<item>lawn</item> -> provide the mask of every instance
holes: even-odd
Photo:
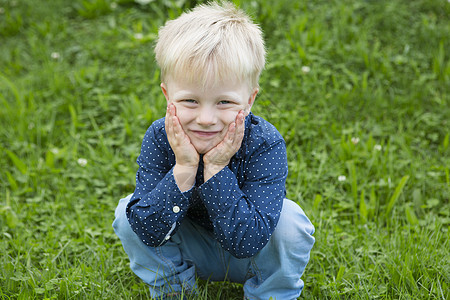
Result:
[[[288,197],[301,205],[316,227],[316,242],[304,277],[303,299],[450,299],[450,137],[450,2],[445,0],[374,0],[296,1],[236,0],[265,31],[268,61],[260,82],[261,90],[253,111],[273,123],[284,136],[288,147],[289,173],[287,185]],[[158,29],[167,19],[177,17],[183,10],[197,4],[194,0],[135,1],[131,0],[16,0],[0,0],[0,299],[149,299],[147,288],[129,269],[127,257],[111,226],[118,199],[134,191],[136,160],[144,133],[152,121],[164,116],[166,103],[159,87],[159,76],[152,50]],[[229,283],[208,283],[201,280],[198,299],[242,299],[241,285]]]

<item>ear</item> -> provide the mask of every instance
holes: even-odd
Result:
[[[247,116],[250,112],[256,97],[259,91],[259,88],[254,88],[251,95],[250,96],[248,101],[247,106],[245,110],[245,115]]]
[[[163,93],[165,97],[167,102],[169,103],[170,102],[169,98],[168,91],[167,87],[165,83],[161,83],[161,86],[160,84]]]

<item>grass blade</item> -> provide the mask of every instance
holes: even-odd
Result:
[[[313,204],[313,209],[316,210],[317,210],[319,206],[322,201],[322,195],[320,194],[316,194]]]
[[[401,179],[389,201],[386,211],[385,216],[388,217],[393,207],[397,201],[405,185],[409,178],[408,174]]]
[[[408,206],[407,205],[405,209],[406,217],[407,219],[410,224],[410,225],[414,226],[418,224],[418,220],[416,215],[413,209],[412,209]]]
[[[25,163],[15,154],[11,151],[10,150],[6,150],[7,155],[9,156],[11,160],[17,168],[22,174],[26,174],[28,169]]]
[[[365,194],[364,190],[361,191],[360,200],[360,207],[359,205],[360,219],[361,223],[364,224],[367,222],[368,212],[367,207],[365,201]]]

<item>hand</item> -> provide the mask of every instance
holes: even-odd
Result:
[[[176,160],[176,164],[173,171],[176,182],[181,191],[185,191],[191,188],[195,182],[195,178],[199,162],[199,155],[198,153],[192,144],[189,138],[184,131],[176,114],[176,109],[175,104],[169,103],[166,114],[165,123],[165,127],[169,143],[175,155]]]
[[[245,128],[244,121],[244,111],[241,110],[237,115],[235,121],[230,124],[227,132],[223,140],[217,145],[206,153],[203,158],[204,166],[204,178],[205,182],[212,177],[226,166],[227,166],[231,158],[239,149],[241,145],[244,135]]]
[[[170,103],[168,104],[165,122],[165,127],[169,143],[173,150],[176,158],[176,163],[180,165],[185,166],[198,167],[199,159],[199,155],[198,153],[192,144],[189,138],[184,131],[176,114],[176,108],[174,104]]]

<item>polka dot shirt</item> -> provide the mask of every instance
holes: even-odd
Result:
[[[163,245],[177,230],[184,218],[189,218],[212,232],[222,247],[236,257],[241,258],[253,256],[266,245],[277,224],[286,192],[285,183],[288,171],[285,142],[274,126],[260,117],[250,114],[245,119],[245,133],[241,147],[231,159],[229,164],[205,183],[203,177],[203,165],[201,161],[196,176],[196,184],[189,190],[181,193],[172,174],[175,163],[175,156],[168,142],[164,126],[164,118],[156,121],[150,126],[144,137],[140,154],[137,160],[139,167],[136,176],[136,188],[127,208],[127,216],[132,229],[146,245],[154,247]]]

